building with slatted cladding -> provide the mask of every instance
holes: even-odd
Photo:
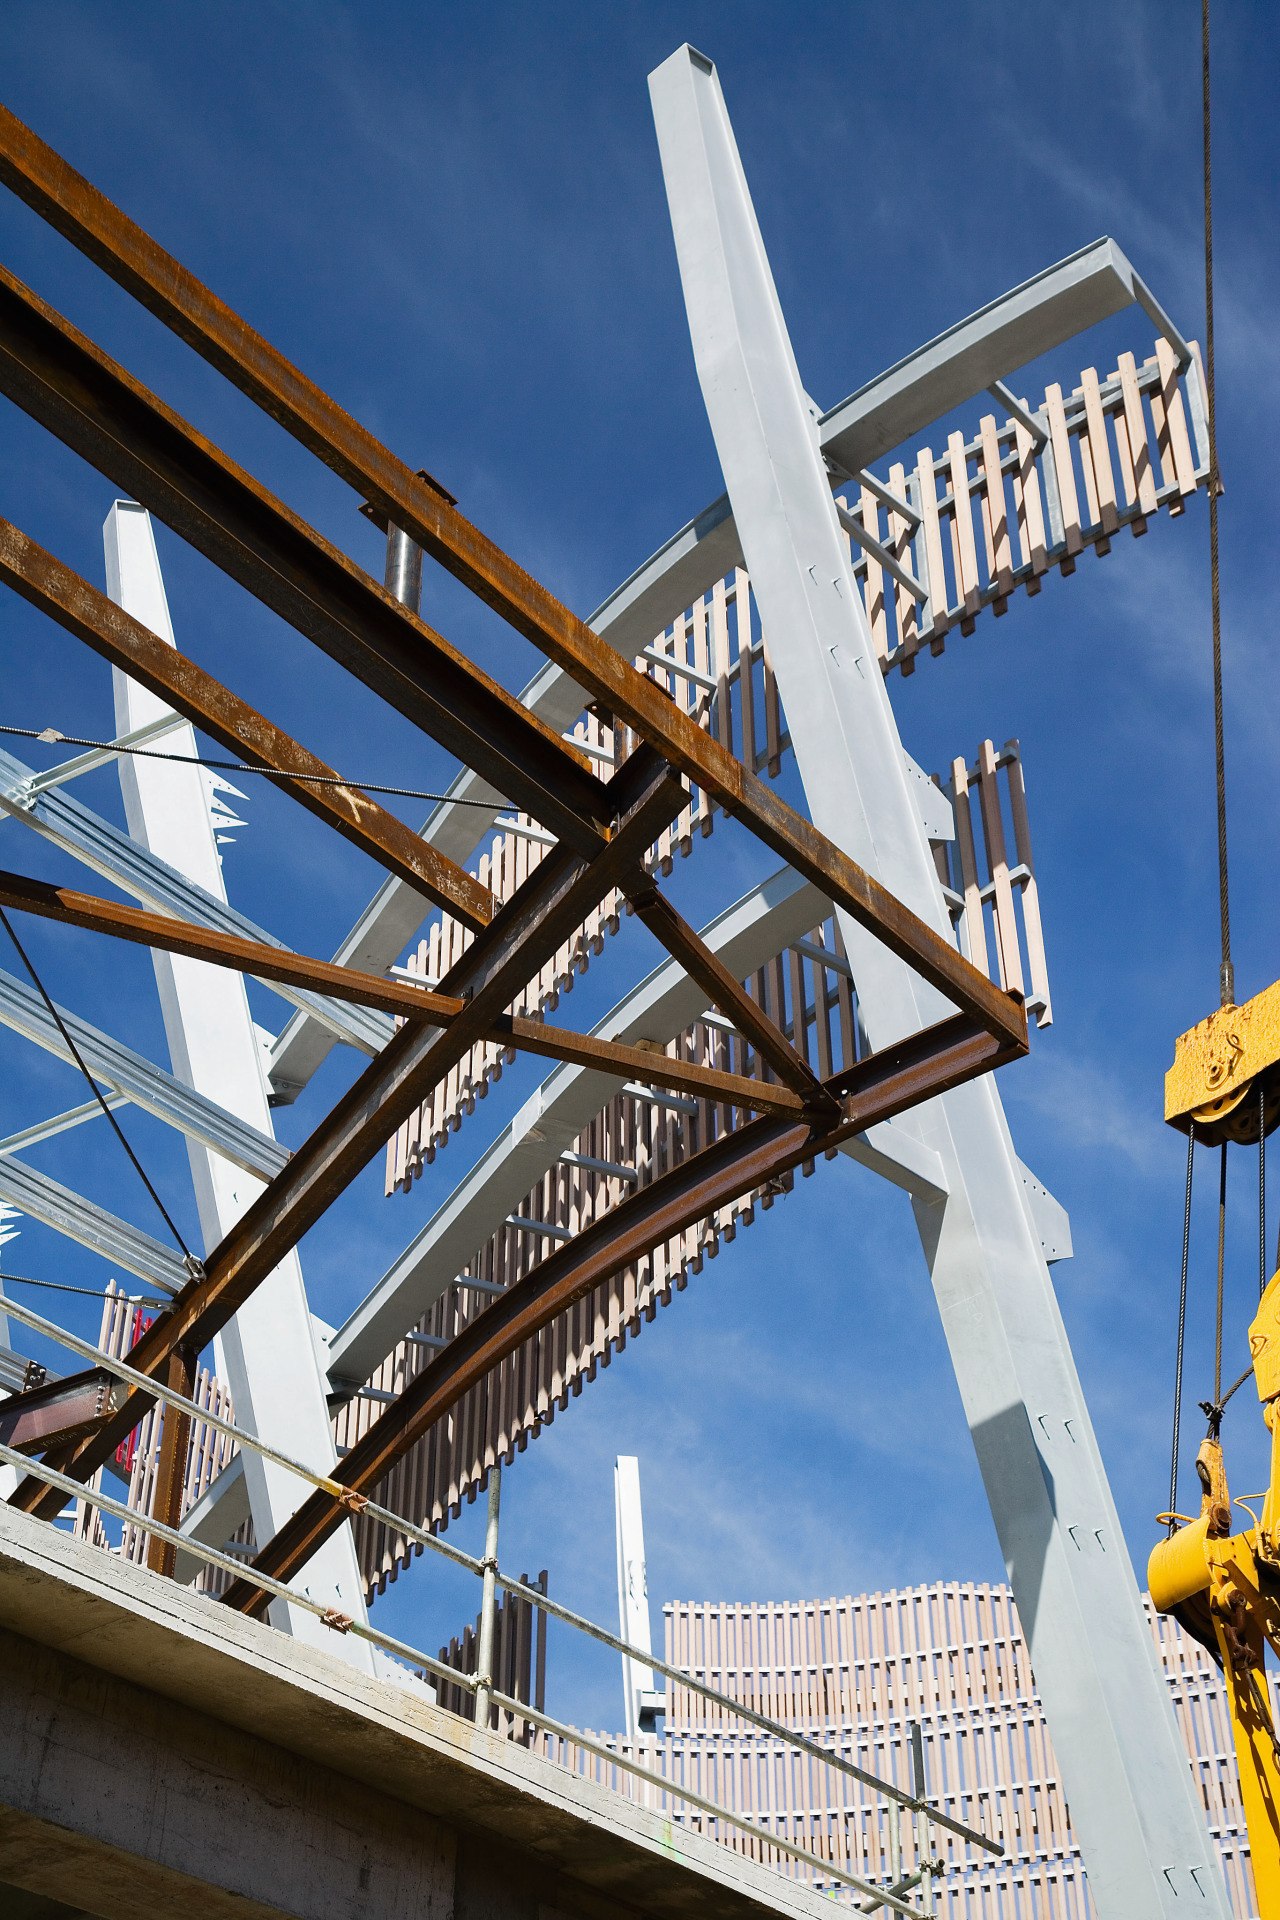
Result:
[[[940,1811],[1003,1842],[1004,1858],[976,1854],[935,1825],[931,1850],[948,1868],[935,1884],[936,1912],[947,1920],[1092,1920],[1093,1909],[1016,1608],[1006,1585],[938,1584],[838,1599],[790,1602],[674,1602],[664,1607],[666,1660],[898,1786],[910,1788],[910,1725],[923,1729],[927,1793]],[[777,1832],[851,1873],[881,1885],[890,1879],[886,1806],[858,1782],[724,1714],[693,1691],[670,1682],[664,1732],[632,1741],[600,1735],[612,1748],[643,1755],[656,1777],[652,1787],[553,1735],[539,1736],[540,1752],[803,1880],[818,1876],[767,1845],[680,1805],[680,1783],[733,1810],[750,1809],[764,1832]],[[1206,1650],[1147,1606],[1153,1637],[1239,1920],[1256,1915],[1245,1820],[1221,1676]],[[902,1872],[914,1872],[917,1858],[909,1821],[902,1821]],[[827,1883],[841,1901],[849,1893]]]

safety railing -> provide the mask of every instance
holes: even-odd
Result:
[[[252,1581],[265,1594],[307,1611],[335,1632],[352,1633],[414,1671],[474,1695],[477,1724],[491,1724],[495,1712],[526,1723],[643,1781],[650,1804],[676,1822],[687,1823],[695,1812],[747,1834],[826,1881],[862,1896],[859,1909],[868,1913],[884,1907],[911,1915],[934,1913],[934,1880],[963,1862],[935,1857],[933,1829],[941,1829],[965,1845],[999,1857],[1005,1850],[1000,1842],[943,1812],[924,1796],[918,1771],[912,1793],[860,1767],[840,1753],[707,1684],[688,1671],[647,1654],[646,1664],[674,1684],[715,1704],[728,1722],[744,1723],[871,1790],[885,1802],[890,1836],[890,1881],[880,1887],[791,1840],[747,1807],[728,1808],[686,1784],[654,1773],[648,1759],[593,1738],[493,1686],[492,1665],[498,1590],[528,1598],[528,1586],[502,1573],[498,1560],[501,1472],[497,1466],[490,1471],[485,1553],[479,1559],[266,1443],[211,1408],[199,1404],[16,1302],[6,1299],[6,1311],[19,1322],[148,1395],[343,1502],[350,1511],[363,1511],[482,1579],[482,1610],[478,1672],[468,1675],[417,1648],[337,1611],[263,1572],[253,1570]],[[137,1525],[137,1512],[97,1487],[87,1487],[54,1468],[0,1442],[0,1460],[131,1528]],[[244,1577],[244,1561],[151,1519],[147,1530],[154,1537],[233,1577]],[[622,1639],[546,1595],[537,1604],[549,1616],[621,1654],[632,1651]],[[916,1870],[902,1877],[901,1817],[905,1811],[915,1827]],[[923,1908],[905,1898],[918,1885]]]

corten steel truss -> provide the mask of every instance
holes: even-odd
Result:
[[[180,1391],[200,1352],[468,1048],[482,1038],[734,1103],[757,1117],[626,1199],[498,1298],[391,1404],[335,1471],[354,1501],[501,1359],[610,1274],[723,1203],[902,1111],[1027,1052],[1026,1011],[843,854],[458,512],[442,489],[398,460],[14,117],[0,108],[0,179],[355,489],[374,514],[401,529],[572,677],[589,703],[631,729],[639,743],[606,784],[586,759],[7,272],[0,268],[0,390],[554,835],[557,843],[506,905],[355,788],[332,784],[332,770],[5,521],[0,523],[0,579],[225,746],[271,772],[287,793],[473,931],[472,945],[433,992],[11,874],[0,875],[2,905],[403,1016],[404,1025],[129,1352],[134,1368]],[[643,854],[687,802],[686,780],[699,787],[952,1002],[954,1016],[822,1081],[663,896],[642,866]],[[754,1081],[510,1016],[507,1009],[574,928],[614,888],[767,1063],[771,1079]],[[94,1373],[58,1383],[56,1426],[45,1396],[19,1396],[5,1405],[6,1438],[85,1482],[153,1404],[141,1388],[104,1407]],[[317,1491],[253,1562],[276,1579],[289,1579],[344,1518],[345,1502]],[[167,1422],[157,1518],[176,1526],[187,1421]],[[10,1503],[49,1516],[64,1497],[28,1476]],[[263,1603],[250,1568],[225,1597],[247,1613]]]

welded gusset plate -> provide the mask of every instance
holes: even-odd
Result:
[[[1197,1140],[1212,1146],[1228,1140],[1244,1144],[1258,1141],[1260,1093],[1266,1092],[1264,1127],[1269,1134],[1280,1121],[1280,985],[1278,981],[1243,1005],[1222,1007],[1175,1041],[1175,1060],[1165,1079],[1165,1121],[1186,1134],[1194,1118]]]

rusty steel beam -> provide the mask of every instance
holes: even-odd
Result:
[[[528,1019],[512,1018],[496,1021],[491,1037],[501,1040],[509,1033],[511,1044],[522,1051],[667,1088],[701,1099],[760,1112],[798,1117],[812,1110],[823,1114],[829,1100],[818,1083],[818,1099],[810,1101],[792,1089],[672,1058],[663,1051],[654,1051],[571,1032]]]
[[[203,1276],[188,1284],[142,1336],[129,1357],[141,1372],[156,1373],[180,1345],[201,1351],[383,1146],[387,1138],[468,1050],[500,1020],[511,1001],[610,889],[617,885],[687,802],[685,787],[649,749],[641,747],[615,775],[609,789],[619,822],[602,852],[590,862],[563,845],[552,850],[462,956],[441,985],[445,997],[468,995],[464,1009],[443,1031],[416,1021],[402,1028],[207,1258]],[[149,1401],[135,1388],[123,1410],[106,1418],[94,1436],[80,1443],[67,1470],[82,1479],[97,1468],[146,1410]],[[8,1503],[44,1515],[56,1495],[29,1477],[18,1486]]]
[[[627,890],[638,917],[707,994],[713,1005],[741,1031],[782,1084],[800,1095],[808,1107],[834,1115],[839,1106],[807,1063],[718,957],[711,951],[647,875],[642,874]]]
[[[305,956],[0,869],[0,906],[294,986],[322,992],[328,997],[374,1007],[409,1020],[447,1026],[467,1012],[466,1000]],[[528,1018],[503,1014],[482,1034],[483,1039],[548,1058],[612,1072],[623,1080],[636,1077],[704,1099],[723,1101],[755,1111],[800,1114],[807,1100],[793,1090],[672,1058],[668,1055],[569,1031]],[[829,1098],[815,1080],[819,1100],[807,1104],[829,1104]]]
[[[579,752],[216,448],[17,280],[0,267],[0,391],[366,685],[494,785],[497,791],[589,857],[598,849],[608,815],[604,784]]]
[[[216,965],[412,1019],[435,1019],[444,1024],[462,1012],[465,1004],[461,997],[439,994],[224,932],[0,869],[0,905],[48,919]]]
[[[103,1369],[95,1368],[64,1378],[0,1402],[0,1442],[20,1451],[36,1453],[55,1446],[61,1447],[94,1430],[103,1418],[125,1404],[124,1384]],[[59,1512],[62,1501],[52,1509]]]
[[[334,1477],[355,1493],[370,1491],[422,1435],[468,1391],[534,1334],[604,1280],[715,1209],[930,1096],[944,1092],[1016,1056],[1014,1051],[959,1015],[853,1066],[825,1085],[839,1100],[839,1124],[764,1117],[730,1133],[621,1202],[513,1285],[464,1328],[385,1411],[337,1466]],[[264,1598],[252,1581],[253,1567],[284,1581],[290,1579],[345,1517],[344,1503],[319,1491],[310,1496],[223,1597],[228,1605],[252,1614]]]
[[[353,786],[336,784],[333,770],[11,524],[0,517],[0,580],[239,757],[279,775],[273,783],[391,872],[473,930],[488,923],[497,907],[491,894],[468,871],[433,848],[374,800]]]
[[[405,465],[12,114],[0,108],[0,179],[354,488],[376,513],[392,521],[574,678],[588,697],[628,724],[769,846],[986,1030],[1026,1049],[1025,1014],[952,946],[816,831],[717,741],[457,511],[446,492]],[[563,837],[564,828],[531,805],[527,810]],[[213,451],[192,435],[192,456]],[[469,751],[458,752],[477,771],[486,771]]]
[[[753,1122],[622,1205],[507,1295],[496,1313],[534,1318],[506,1332],[489,1316],[470,1364],[480,1365],[486,1341],[518,1343],[606,1273],[728,1198],[916,1101],[1027,1050],[1025,1012],[799,816],[467,521],[427,478],[415,476],[1,108],[0,176],[353,485],[367,502],[433,555],[646,742],[605,789],[588,762],[14,278],[0,269],[0,389],[271,608],[552,831],[561,841],[442,982],[443,998],[465,1001],[429,1027],[423,1005],[210,1256],[208,1265],[140,1340],[133,1356],[143,1372],[180,1371],[359,1172],[394,1128],[471,1045],[504,1027],[514,1043],[551,1045],[545,1029],[518,1035],[504,1008],[610,887],[632,888],[654,931],[744,1031],[778,1079],[774,1113]],[[642,854],[683,804],[682,771],[959,1007],[955,1018],[824,1087],[639,874]],[[152,1401],[139,1389],[74,1447],[56,1437],[76,1476],[87,1477]],[[336,1520],[310,1504],[264,1553],[305,1558]],[[405,1428],[407,1395],[374,1430],[393,1446]],[[26,1480],[13,1504],[42,1512],[56,1496]],[[434,1369],[422,1378],[445,1397],[430,1418],[452,1403],[453,1384]],[[658,1082],[674,1063],[641,1052],[643,1074]],[[719,1076],[715,1096],[746,1105],[733,1076]],[[469,1331],[439,1365],[467,1365]],[[369,1435],[347,1464],[373,1461],[380,1445]],[[182,1438],[174,1427],[169,1479],[174,1480]]]
[[[176,1531],[182,1519],[184,1487],[191,1430],[191,1414],[185,1409],[167,1405],[161,1409],[161,1438],[152,1511],[155,1519]],[[194,1395],[199,1352],[185,1345],[170,1352],[164,1370],[166,1385],[188,1399]],[[152,1533],[147,1542],[147,1566],[167,1579],[173,1577],[176,1561],[176,1546]]]

